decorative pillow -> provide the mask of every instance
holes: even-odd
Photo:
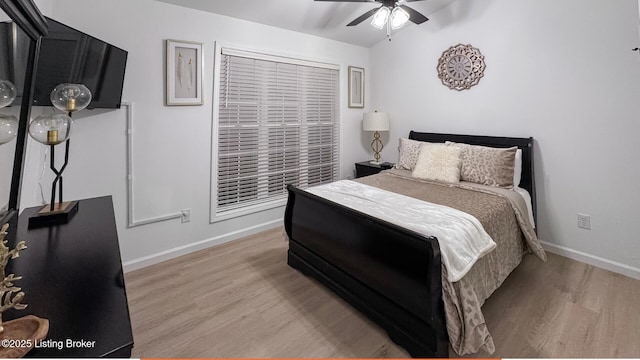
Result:
[[[461,176],[461,180],[492,186],[505,187],[512,187],[514,183],[514,166],[517,147],[505,148],[497,148],[465,144],[449,142],[446,145],[462,148],[461,157],[462,161]]]
[[[399,145],[398,149],[399,153],[399,158],[396,167],[398,169],[413,170],[417,161],[420,151],[421,147],[425,142],[418,141],[405,138],[399,138]]]
[[[451,146],[447,146],[443,144],[430,144],[421,148],[412,176],[425,179],[434,180],[452,183],[456,183],[460,181],[461,159],[462,148]]]

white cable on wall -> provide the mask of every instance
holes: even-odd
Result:
[[[129,228],[175,219],[181,219],[183,215],[182,211],[178,212],[146,219],[136,220],[135,217],[134,207],[135,203],[134,188],[134,182],[135,178],[134,173],[133,146],[134,141],[133,114],[133,102],[123,101],[121,106],[126,108],[126,120],[127,144],[126,148],[127,164],[127,194],[128,218],[127,227]]]

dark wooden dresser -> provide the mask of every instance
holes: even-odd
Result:
[[[28,218],[37,212],[41,207],[25,209],[18,219],[18,231],[15,241],[25,240],[28,248],[20,252],[20,257],[9,262],[6,274],[13,273],[24,278],[14,283],[26,293],[23,303],[28,305],[27,309],[19,311],[11,310],[4,313],[4,321],[31,314],[48,319],[50,328],[46,341],[51,347],[33,348],[26,357],[54,357],[59,358],[82,357],[130,357],[133,346],[133,338],[128,307],[112,200],[108,197],[80,200],[78,212],[68,224],[62,225],[28,229]],[[70,341],[78,342],[71,345]]]

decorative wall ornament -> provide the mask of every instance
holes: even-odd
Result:
[[[202,65],[204,60],[203,51],[203,43],[197,42],[174,40],[170,39],[166,41],[166,70],[167,74],[166,89],[166,105],[170,106],[181,105],[203,105]]]
[[[349,66],[348,69],[348,74],[349,78],[348,85],[348,108],[364,108],[364,68]]]
[[[459,91],[470,88],[478,83],[484,74],[485,66],[484,57],[478,49],[468,45],[459,44],[451,47],[442,53],[437,65],[438,76],[444,85],[448,87]]]

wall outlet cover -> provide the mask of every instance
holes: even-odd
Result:
[[[580,228],[588,230],[591,230],[590,215],[582,214],[578,213],[580,214],[577,214],[578,226]]]
[[[182,223],[190,222],[191,210],[192,209],[184,209],[180,212],[182,213],[181,220]]]

